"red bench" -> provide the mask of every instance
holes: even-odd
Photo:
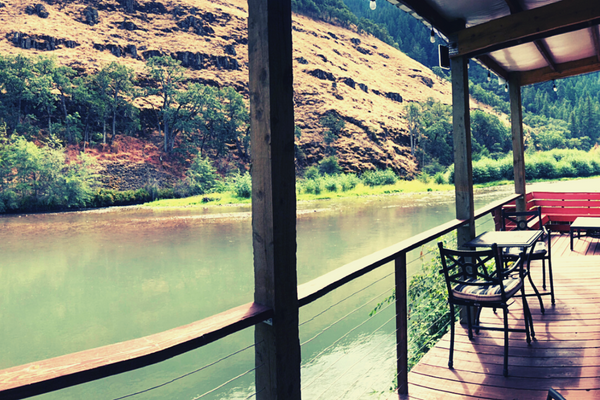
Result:
[[[600,193],[576,192],[531,192],[526,195],[526,209],[530,210],[540,206],[542,210],[542,224],[553,231],[560,231],[569,232],[570,224],[578,217],[600,217]],[[494,215],[497,231],[502,227],[501,215],[499,209]],[[514,202],[504,206],[505,209],[515,209]]]

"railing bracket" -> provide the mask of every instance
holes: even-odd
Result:
[[[270,318],[263,321],[263,322],[268,325],[271,326],[273,326],[273,320],[274,319]]]

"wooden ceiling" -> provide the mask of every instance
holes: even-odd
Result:
[[[507,80],[510,74],[516,74],[522,86],[600,70],[600,37],[599,33],[600,13],[600,0],[392,0],[387,0],[424,22],[428,26],[432,26],[448,39],[451,57],[461,56],[478,59],[480,63]]]

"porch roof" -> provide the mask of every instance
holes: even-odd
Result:
[[[421,20],[447,38],[450,44],[450,57],[463,56],[477,59],[483,65],[498,75],[508,80],[509,74],[518,74],[521,86],[600,70],[600,2],[591,0],[393,0],[388,1]]]

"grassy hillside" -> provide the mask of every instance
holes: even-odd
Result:
[[[19,0],[0,7],[0,54],[56,57],[59,64],[71,66],[81,75],[94,73],[110,62],[117,61],[135,70],[139,87],[153,84],[144,71],[145,61],[151,56],[168,55],[180,60],[186,68],[187,83],[194,82],[221,88],[231,86],[248,100],[247,11],[247,2],[243,0],[210,0],[135,1],[131,10],[125,0],[47,0],[43,3],[26,0]],[[430,97],[448,105],[451,101],[450,83],[442,80],[422,65],[381,41],[357,31],[293,15],[295,111],[298,150],[298,172],[334,153],[345,172],[361,172],[372,169],[392,168],[402,177],[413,177],[418,165],[411,153],[404,107],[408,102],[423,102]],[[85,149],[102,163],[103,185],[118,189],[132,189],[145,184],[150,177],[158,179],[162,185],[170,185],[181,175],[189,163],[188,159],[165,154],[161,148],[162,139],[150,123],[142,123],[141,128],[128,137],[119,136],[109,148],[92,142]],[[228,155],[215,161],[222,172],[236,168],[245,162],[232,146]],[[327,120],[343,121],[341,130],[335,132],[330,146],[324,138],[332,130],[327,126]],[[135,102],[140,107],[148,107],[149,102],[142,98]],[[83,142],[71,147],[71,153],[83,149]],[[476,108],[486,108],[475,103]]]

